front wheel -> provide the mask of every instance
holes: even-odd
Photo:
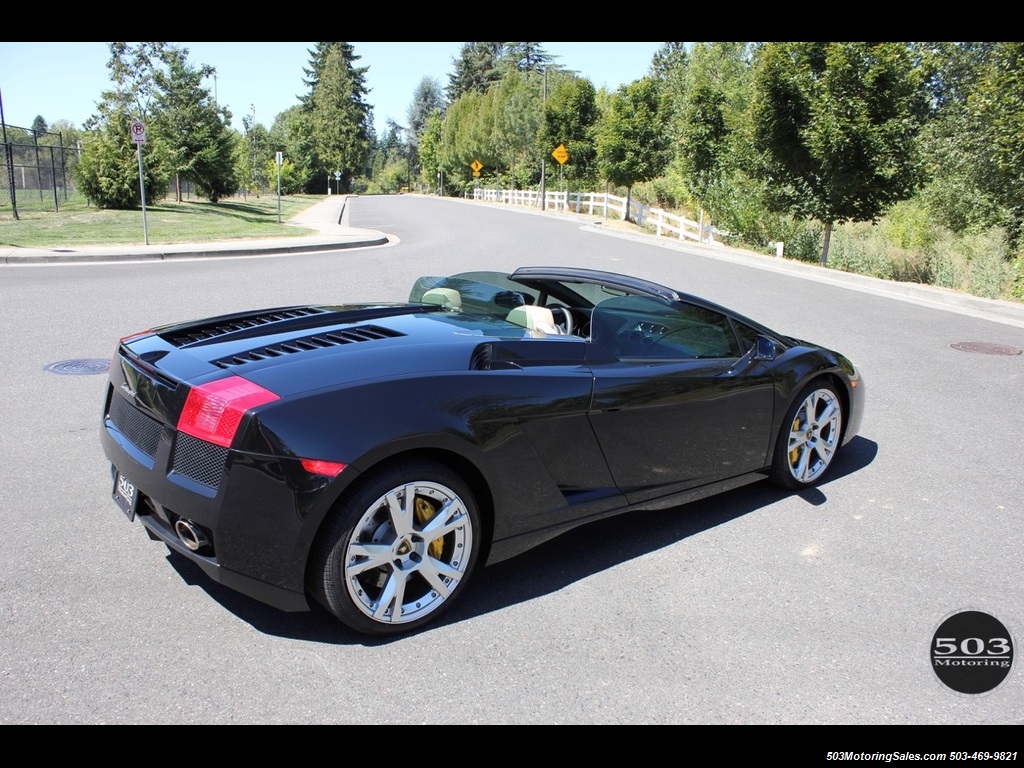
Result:
[[[310,577],[310,590],[324,606],[348,627],[367,634],[386,635],[409,631],[436,619],[464,589],[475,566],[481,543],[479,514],[472,492],[460,477],[443,465],[425,461],[398,464],[372,477],[339,507],[316,547]]]
[[[832,464],[840,445],[843,422],[843,408],[841,399],[830,384],[816,382],[804,389],[794,402],[782,424],[775,448],[771,474],[772,480],[783,487],[798,489],[812,486],[823,477]]]

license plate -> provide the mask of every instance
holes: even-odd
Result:
[[[135,486],[119,472],[115,472],[113,491],[113,499],[131,522],[135,519],[138,493]]]

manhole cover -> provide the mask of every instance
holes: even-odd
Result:
[[[45,366],[45,371],[59,375],[87,375],[104,374],[108,372],[110,361],[106,359],[75,359],[58,362]]]
[[[993,355],[1002,355],[1009,356],[1022,354],[1022,350],[1017,348],[1004,345],[981,342],[959,342],[951,345],[952,348],[962,351]]]

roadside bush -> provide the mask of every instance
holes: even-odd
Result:
[[[885,227],[864,222],[841,225],[833,231],[828,263],[833,268],[883,279],[904,282],[929,283],[932,279],[931,265],[927,252],[922,249],[901,247],[888,239]]]
[[[935,285],[987,298],[1011,298],[1020,290],[1020,256],[1011,261],[1006,231],[1000,228],[993,228],[983,233],[957,236],[950,233],[935,245],[932,261]]]

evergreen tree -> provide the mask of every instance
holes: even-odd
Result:
[[[436,79],[429,77],[424,77],[417,86],[407,113],[408,127],[414,139],[422,133],[430,116],[436,112],[443,113],[446,105],[441,87]]]
[[[459,57],[454,60],[454,70],[449,76],[447,95],[449,103],[454,103],[463,95],[470,92],[485,93],[502,78],[502,59],[506,45],[502,42],[467,42],[462,45]]]
[[[552,66],[555,58],[544,50],[540,42],[506,42],[504,46],[503,61],[510,65],[512,69],[521,72],[540,72]]]
[[[74,171],[79,187],[89,200],[100,208],[125,209],[140,208],[142,200],[139,181],[137,152],[142,151],[146,200],[151,201],[164,197],[168,175],[164,169],[159,143],[151,141],[139,146],[132,141],[131,124],[137,119],[145,123],[151,117],[150,106],[154,92],[154,69],[151,61],[158,58],[166,43],[140,42],[134,48],[125,42],[112,42],[110,46],[111,56],[107,64],[114,88],[103,93],[97,112],[85,123],[90,136],[83,148],[81,159]]]
[[[154,137],[163,142],[169,168],[174,175],[176,200],[182,201],[182,181],[191,182],[201,194],[216,203],[224,196],[234,193],[237,185],[233,153],[236,137],[229,127],[231,115],[228,110],[217,106],[209,90],[201,83],[214,74],[214,69],[206,65],[194,67],[188,63],[188,49],[168,46],[159,53],[163,67],[154,71]]]
[[[359,59],[350,43],[344,42],[318,43],[312,54],[310,66],[306,71],[310,93],[303,99],[304,115],[308,118],[314,153],[311,165],[314,178],[330,176],[337,172],[341,173],[340,189],[347,191],[351,189],[353,178],[363,173],[368,163],[371,144],[371,109],[364,99],[368,91],[365,84],[366,67],[357,67],[356,63]]]
[[[42,116],[36,116],[32,123],[31,130],[32,134],[38,139],[48,132],[48,124]]]

